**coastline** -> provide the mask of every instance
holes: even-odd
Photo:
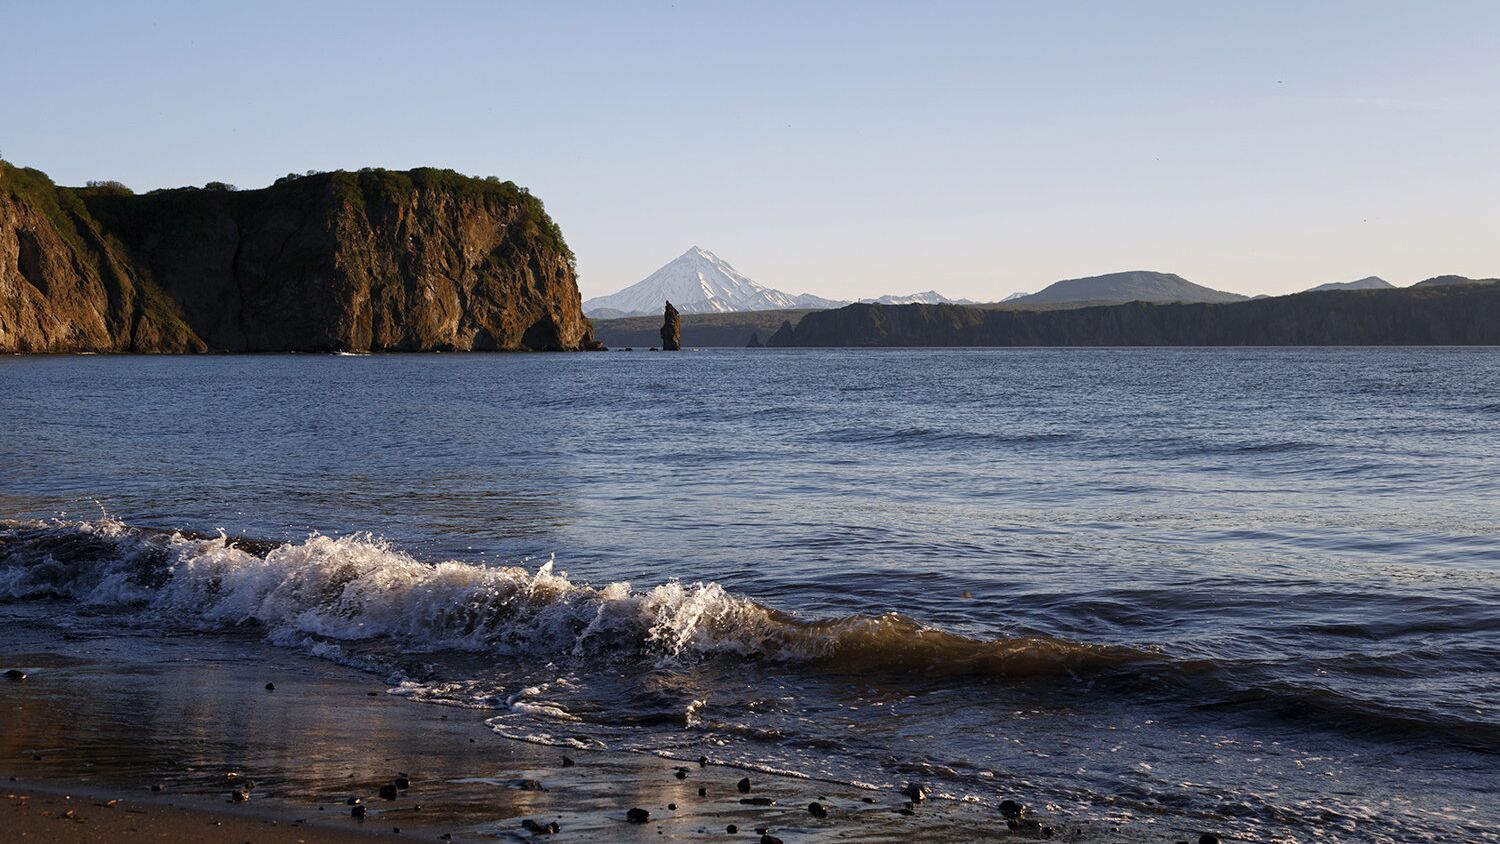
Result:
[[[259,844],[294,844],[298,842],[321,842],[325,844],[401,839],[401,833],[368,829],[339,829],[325,822],[289,817],[296,813],[255,810],[234,813],[217,809],[198,799],[175,797],[123,799],[109,796],[113,791],[69,789],[59,782],[49,781],[40,784],[6,782],[2,823],[12,840],[58,842],[150,841],[253,841]]]
[[[31,840],[86,841],[113,840],[354,841],[375,838],[413,840],[759,840],[762,833],[788,841],[965,841],[1005,835],[1019,840],[1049,837],[1069,841],[1159,841],[1169,830],[1096,829],[1039,815],[1013,832],[995,809],[934,797],[911,807],[903,794],[636,753],[558,748],[501,737],[482,722],[492,712],[416,702],[387,693],[387,686],[366,673],[265,644],[248,633],[174,637],[149,648],[126,630],[119,638],[71,637],[17,616],[14,605],[3,616],[12,635],[0,662],[25,668],[27,680],[0,682],[0,706],[9,725],[0,737],[0,776],[5,777],[6,823]],[[378,793],[399,774],[409,774],[410,786],[388,801]],[[559,825],[557,834],[532,834],[524,822]],[[625,820],[633,807],[651,812],[644,825]],[[362,820],[352,817],[349,799],[358,797],[367,812]],[[807,808],[815,800],[827,808],[827,818],[815,818]],[[230,796],[245,785],[252,790],[244,803]],[[748,795],[735,786],[743,776],[754,782]]]

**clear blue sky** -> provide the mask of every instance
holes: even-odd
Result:
[[[784,290],[843,297],[932,289],[986,300],[1065,278],[1125,269],[1163,269],[1218,288],[1269,294],[1376,273],[1402,285],[1439,273],[1500,276],[1500,2],[1190,2],[410,3],[81,3],[0,1],[0,155],[69,184],[114,177],[139,190],[220,180],[257,188],[292,170],[433,165],[515,180],[543,198],[575,249],[586,297],[630,284],[695,243],[720,254],[753,278]]]

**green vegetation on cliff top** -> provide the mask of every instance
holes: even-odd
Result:
[[[287,175],[264,189],[239,190],[224,182],[210,182],[204,188],[190,187],[156,189],[139,195],[118,181],[93,181],[84,187],[58,187],[47,174],[37,169],[18,167],[0,158],[0,187],[40,209],[75,248],[83,249],[74,219],[88,219],[92,214],[87,200],[96,200],[95,207],[112,202],[129,202],[133,215],[142,225],[151,222],[140,215],[147,205],[179,207],[174,201],[204,195],[225,201],[240,201],[279,195],[289,191],[331,191],[363,211],[372,199],[395,203],[417,194],[440,194],[461,199],[497,200],[524,210],[525,236],[536,238],[566,258],[572,268],[576,259],[556,222],[546,213],[544,204],[527,189],[496,177],[471,177],[450,169],[425,167],[404,171],[368,167],[357,171],[338,170]]]

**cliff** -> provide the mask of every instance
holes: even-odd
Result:
[[[134,195],[120,185],[60,188],[42,173],[0,162],[0,352],[75,352],[574,350],[598,347],[577,290],[572,254],[539,200],[512,183],[471,178],[446,170],[332,172],[284,179],[265,189],[237,191],[223,184]]]
[[[1117,305],[1045,310],[1027,310],[939,305],[859,305],[808,314],[789,332],[778,332],[766,345],[810,347],[943,346],[1231,346],[1332,345],[1500,345],[1500,283],[1481,281],[1464,284],[1430,285],[1399,289],[1313,292],[1233,303],[1152,304],[1137,302]]]

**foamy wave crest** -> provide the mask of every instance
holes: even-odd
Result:
[[[719,584],[667,582],[641,591],[622,581],[599,587],[571,581],[549,561],[534,571],[519,567],[486,567],[463,562],[422,562],[368,534],[334,538],[315,534],[299,544],[259,545],[227,538],[141,530],[108,519],[94,522],[0,523],[0,596],[16,598],[54,597],[95,605],[139,608],[168,621],[215,627],[259,625],[275,643],[393,640],[408,650],[456,650],[536,657],[627,655],[662,661],[729,655],[783,661],[828,663],[844,670],[921,668],[946,674],[1033,675],[1102,667],[1150,658],[1146,652],[1043,638],[976,640],[927,627],[897,614],[805,621],[725,591]]]

